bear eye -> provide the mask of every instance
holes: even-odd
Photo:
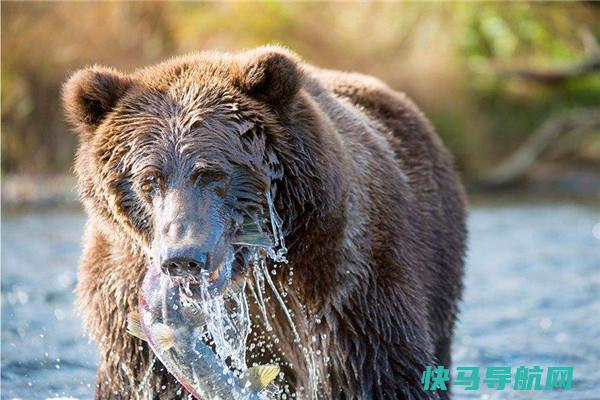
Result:
[[[147,183],[142,184],[141,188],[143,192],[148,193],[150,193],[154,188],[154,187],[151,183],[145,182]]]
[[[219,182],[223,181],[226,177],[226,175],[224,172],[220,171],[212,171],[209,175],[208,179],[209,178],[212,182]]]
[[[225,172],[217,170],[203,170],[197,173],[194,180],[198,183],[203,185],[207,185],[213,183],[217,183],[221,182],[225,180],[227,176]]]
[[[160,183],[160,177],[152,175],[145,177],[142,182],[140,187],[143,193],[150,194],[152,193],[159,187]]]

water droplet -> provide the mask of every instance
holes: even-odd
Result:
[[[549,318],[542,318],[539,323],[540,327],[544,330],[548,330],[550,328],[552,324],[552,320]]]

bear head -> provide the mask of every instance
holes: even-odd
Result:
[[[275,236],[269,209],[271,198],[275,198],[277,190],[286,194],[278,197],[276,208],[284,209],[288,233],[294,218],[319,205],[323,213],[323,199],[336,192],[331,159],[321,133],[327,126],[316,106],[303,89],[303,70],[296,56],[281,48],[265,47],[250,52],[233,54],[207,52],[178,58],[128,74],[109,68],[95,66],[78,71],[64,84],[63,97],[67,118],[79,135],[80,142],[75,169],[79,179],[80,196],[89,214],[107,234],[136,245],[151,262],[159,262],[163,270],[171,274],[182,274],[200,270],[205,271],[216,289],[226,288],[231,281],[245,272],[249,252],[233,244],[248,228]]]

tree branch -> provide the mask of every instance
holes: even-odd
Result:
[[[584,130],[600,129],[600,108],[593,108],[591,109],[582,109],[569,111],[558,115],[552,116],[537,129],[533,133],[520,148],[498,166],[483,176],[479,182],[487,186],[496,187],[507,186],[515,183],[526,174],[536,161],[559,136],[563,136],[572,132]]]

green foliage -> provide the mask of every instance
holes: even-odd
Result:
[[[600,53],[587,56],[586,52],[600,52],[600,48],[585,49],[585,38],[597,38],[600,33],[597,6],[568,5],[557,3],[519,3],[507,5],[488,3],[474,9],[469,17],[462,47],[462,53],[466,63],[472,71],[484,71],[492,66],[511,69],[548,70],[572,66],[583,61],[587,57],[599,57]],[[596,106],[600,103],[600,75],[586,76],[551,85],[543,85],[492,73],[475,74],[470,88],[472,96],[478,103],[487,120],[486,136],[494,150],[492,159],[501,157],[520,143],[533,130],[552,114],[573,108]]]
[[[552,85],[544,85],[498,73],[498,69],[556,69],[576,64],[600,51],[596,46],[600,37],[600,7],[592,3],[301,3],[294,2],[236,3],[118,3],[104,2],[82,3],[12,3],[2,2],[2,170],[34,172],[65,171],[69,169],[76,143],[63,122],[60,100],[60,86],[70,72],[89,64],[108,64],[127,71],[182,53],[207,49],[237,50],[269,43],[279,43],[290,47],[310,62],[324,67],[358,71],[375,75],[399,90],[407,92],[429,115],[465,173],[472,176],[508,154],[549,116],[562,110],[598,105],[600,97],[600,76],[591,75]]]

